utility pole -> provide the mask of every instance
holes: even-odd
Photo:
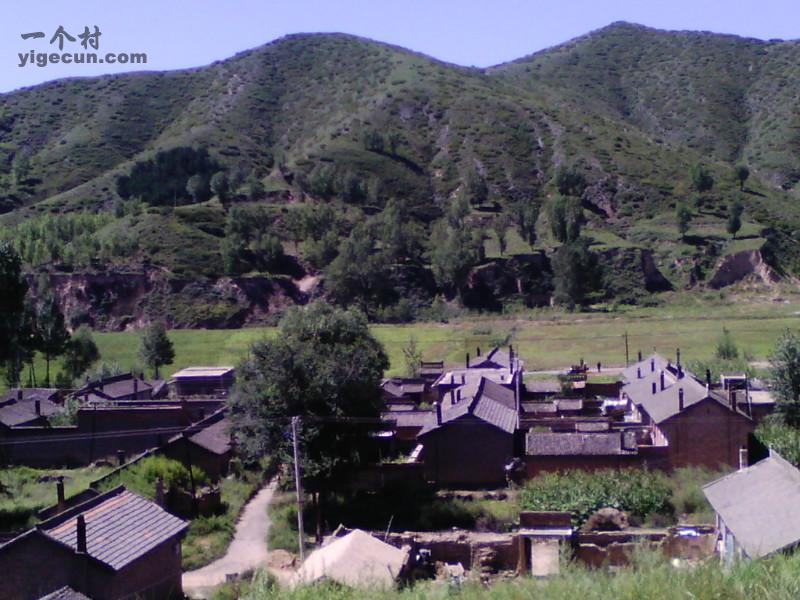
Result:
[[[624,333],[625,347],[625,352],[626,362],[625,360],[626,367],[629,366],[629,352],[628,337],[628,333],[626,329]]]
[[[297,514],[299,546],[299,555],[301,563],[304,561],[304,537],[303,514],[303,494],[300,477],[299,462],[299,456],[297,432],[297,427],[300,420],[300,416],[294,416],[291,421],[294,458],[294,467],[296,490]]]

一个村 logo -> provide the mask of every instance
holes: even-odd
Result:
[[[96,24],[91,30],[89,26],[84,26],[83,32],[72,35],[60,24],[49,41],[49,45],[54,47],[46,51],[33,50],[18,53],[18,67],[34,66],[42,68],[50,64],[147,64],[147,54],[140,52],[100,52],[100,38],[103,34]],[[42,40],[48,38],[43,31],[23,33],[19,36],[24,40]],[[54,51],[57,45],[58,51]]]

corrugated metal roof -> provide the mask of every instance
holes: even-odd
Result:
[[[800,506],[800,471],[773,451],[769,457],[751,466],[733,473],[704,486],[703,491],[709,502],[750,558],[759,558],[800,542],[800,518],[797,511]]]
[[[120,486],[85,503],[68,510],[60,515],[39,524],[36,528],[48,537],[77,551],[77,516],[83,514],[86,524],[87,554],[117,571],[144,555],[159,545],[182,534],[188,527],[188,523],[172,515],[153,502],[129,491]]]
[[[195,366],[182,369],[172,375],[172,379],[203,377],[220,377],[230,373],[236,369],[232,366]]]

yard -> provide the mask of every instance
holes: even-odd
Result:
[[[106,474],[111,469],[107,467],[88,467],[77,469],[37,469],[21,466],[0,468],[0,531],[19,531],[32,526],[36,520],[36,511],[55,504],[57,500],[55,477],[63,476],[66,498],[88,487],[90,482]]]

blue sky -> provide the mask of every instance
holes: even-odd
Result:
[[[487,66],[510,60],[565,41],[620,19],[660,28],[702,30],[762,38],[800,39],[800,2],[796,0],[627,0],[615,1],[593,0],[406,0],[402,1],[314,0],[200,0],[192,2],[159,0],[81,0],[72,3],[61,0],[33,0],[21,2],[5,1],[0,9],[0,92],[67,76],[85,76],[132,70],[131,66],[88,65],[19,66],[18,53],[51,52],[57,47],[48,43],[60,24],[73,36],[97,25],[101,30],[100,52],[145,52],[148,56],[147,70],[162,70],[205,65],[289,33],[329,31],[347,32],[407,47],[446,61],[464,65]],[[22,40],[19,34],[40,31],[45,33],[45,39]],[[64,50],[81,50],[79,42],[67,43]]]

